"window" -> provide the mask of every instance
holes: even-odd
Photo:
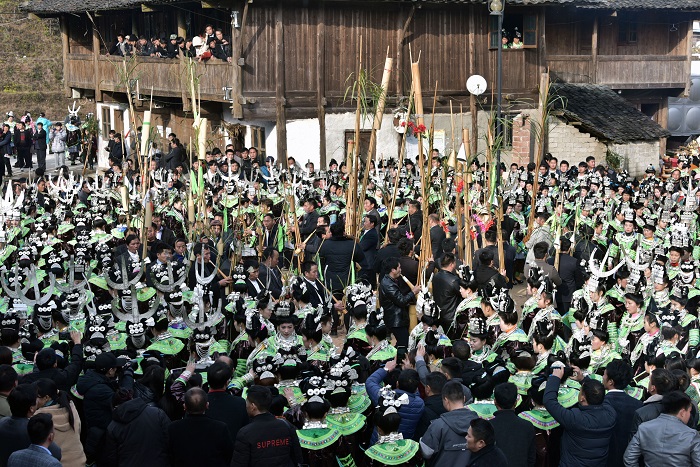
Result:
[[[623,45],[626,44],[632,44],[637,43],[637,23],[633,21],[619,21],[619,30],[618,43]]]
[[[502,130],[503,134],[502,149],[507,150],[512,148],[513,138],[513,125],[516,114],[502,114]]]
[[[503,27],[504,33],[508,38],[508,49],[517,50],[521,48],[537,48],[538,24],[537,15],[533,14],[512,14],[506,13],[503,17]],[[498,29],[498,16],[494,15],[489,16],[489,47],[493,49],[497,48],[500,41],[500,35]],[[515,37],[518,37],[518,41],[523,44],[522,47],[513,47]]]
[[[265,152],[265,128],[261,127],[251,126],[251,146],[256,148],[259,156],[264,156],[262,157],[264,160]]]
[[[101,116],[101,133],[105,139],[109,136],[109,132],[112,128],[111,113],[111,108],[103,105]]]

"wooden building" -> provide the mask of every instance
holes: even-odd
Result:
[[[343,159],[346,135],[354,126],[354,104],[346,98],[352,75],[355,71],[359,54],[375,82],[379,82],[387,51],[395,63],[384,124],[378,138],[377,152],[394,158],[398,150],[399,136],[391,126],[392,110],[410,90],[410,56],[419,57],[426,113],[432,110],[433,94],[437,85],[436,128],[444,128],[450,140],[449,104],[468,109],[469,96],[464,82],[472,73],[485,76],[490,90],[478,100],[480,109],[490,110],[497,76],[496,61],[499,38],[496,19],[482,0],[373,1],[271,0],[185,2],[128,0],[29,0],[21,8],[38,16],[58,16],[61,24],[66,94],[94,97],[103,129],[129,130],[134,120],[126,108],[127,83],[140,113],[153,94],[155,122],[164,134],[170,128],[186,144],[192,131],[186,59],[139,58],[130,60],[105,55],[119,33],[150,37],[202,35],[207,23],[231,36],[232,62],[212,61],[194,64],[204,112],[215,130],[237,124],[245,126],[234,143],[260,147],[274,157],[287,154],[325,164],[330,158]],[[538,86],[541,74],[549,69],[553,81],[602,85],[614,89],[632,105],[665,128],[668,114],[668,97],[679,97],[689,92],[693,11],[700,10],[699,0],[507,0],[504,12],[504,30],[521,33],[522,48],[503,50],[503,80],[504,112],[512,118],[538,106]],[[517,161],[530,159],[532,146],[512,151]]]

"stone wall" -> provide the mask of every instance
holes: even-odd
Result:
[[[606,145],[587,133],[579,131],[575,126],[569,125],[559,119],[551,119],[549,125],[549,133],[548,152],[550,153],[560,161],[565,160],[569,162],[571,166],[577,165],[580,161],[584,161],[589,156],[594,156],[597,163],[604,162],[607,150]]]
[[[655,141],[649,142],[643,141],[641,142],[634,142],[623,144],[611,144],[608,146],[610,150],[622,156],[621,168],[628,170],[631,175],[635,177],[639,177],[643,176],[645,171],[650,164],[656,169],[658,174],[659,167],[660,141]]]

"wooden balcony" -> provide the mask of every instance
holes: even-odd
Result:
[[[146,57],[139,57],[132,60],[120,57],[104,56],[95,57],[89,54],[67,54],[65,66],[65,79],[68,87],[83,89],[93,89],[98,93],[104,91],[125,92],[125,67],[130,70],[130,80],[137,80],[139,94],[149,96],[152,88],[154,96],[181,98],[190,96],[187,63],[178,59],[166,59]],[[198,80],[202,101],[225,102],[223,87],[231,85],[232,64],[219,61],[210,61],[205,63],[195,63],[195,76]]]
[[[574,83],[586,83],[606,85],[618,89],[671,88],[686,88],[686,82],[685,78],[689,75],[689,58],[684,56],[650,55],[603,55],[595,57],[583,55],[552,55],[547,57],[548,66],[552,72],[565,82]]]

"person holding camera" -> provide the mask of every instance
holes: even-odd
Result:
[[[58,355],[55,349],[51,347],[45,348],[38,352],[35,359],[35,371],[24,375],[21,379],[21,383],[33,383],[43,378],[53,380],[56,384],[59,390],[68,391],[77,381],[82,370],[83,360],[83,346],[81,343],[81,334],[77,331],[71,331],[69,337],[73,344],[70,361],[67,365],[58,366]]]
[[[605,388],[601,382],[591,379],[587,379],[582,382],[577,406],[568,409],[563,407],[558,400],[558,393],[560,385],[565,378],[565,374],[573,377],[573,369],[560,362],[553,362],[552,367],[552,373],[547,380],[544,396],[544,405],[553,418],[564,428],[561,444],[561,452],[560,467],[579,466],[588,466],[595,467],[606,464],[611,436],[616,422],[616,413],[609,400],[605,399]]]

